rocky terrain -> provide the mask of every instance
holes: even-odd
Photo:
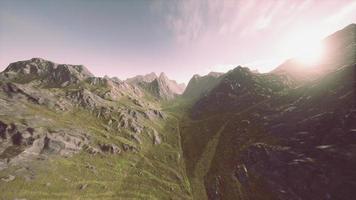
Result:
[[[163,72],[158,76],[154,73],[122,80],[114,77],[96,77],[81,65],[58,64],[39,58],[11,63],[0,75],[0,199],[170,199],[311,200],[345,200],[354,199],[356,184],[356,90],[356,25],[352,24],[326,38],[327,55],[318,65],[307,67],[295,59],[290,59],[270,73],[263,74],[238,66],[226,73],[213,72],[204,76],[194,75],[186,86],[169,79]]]
[[[356,64],[355,43],[356,26],[353,24],[325,39],[326,44],[333,42],[328,47],[328,52],[332,52],[319,65],[304,72],[305,77],[296,75],[297,65],[283,64],[271,73],[265,74],[258,74],[250,72],[248,68],[238,67],[223,75],[217,85],[207,94],[191,105],[189,116],[183,117],[181,125],[182,143],[188,176],[190,180],[194,198],[199,199],[249,199],[253,200],[276,199],[286,200],[295,199],[353,199],[356,195],[353,189],[356,185],[356,175],[353,170],[356,166],[355,159],[355,140],[354,135],[356,126],[355,110],[356,100],[355,96]]]
[[[152,73],[142,76],[141,75],[125,80],[129,83],[136,85],[141,88],[151,93],[155,97],[158,99],[168,100],[172,100],[173,99],[184,92],[185,88],[185,83],[179,84],[174,80],[170,80],[163,72],[157,77],[156,73]]]
[[[190,191],[186,180],[181,153],[180,142],[176,128],[177,124],[175,117],[163,111],[161,104],[164,99],[177,94],[170,90],[171,81],[163,75],[159,78],[160,84],[152,86],[152,91],[142,87],[138,84],[107,77],[102,78],[93,76],[84,66],[59,64],[39,58],[33,59],[10,64],[0,75],[0,193],[1,199],[24,198],[29,199],[61,199],[66,198],[104,199],[120,197],[125,199],[130,198],[189,199]],[[164,91],[161,95],[157,95],[156,91]]]

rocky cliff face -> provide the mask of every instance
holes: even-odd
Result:
[[[58,64],[39,58],[35,58],[25,61],[21,61],[11,64],[1,73],[2,79],[7,79],[16,82],[27,83],[32,81],[36,81],[49,87],[53,87],[66,86],[72,84],[78,83],[85,79],[93,76],[84,66],[80,65],[72,65]]]
[[[172,99],[179,94],[182,94],[185,88],[185,85],[180,85],[175,81],[167,79],[169,78],[163,73],[161,73],[159,77],[150,83],[150,86],[149,86],[153,93],[157,95],[159,97],[165,99]]]
[[[93,76],[84,66],[59,64],[37,58],[10,64],[0,75],[0,197],[6,199],[46,199],[56,197],[63,199],[85,198],[90,199],[192,199],[291,200],[315,200],[334,199],[347,200],[355,198],[356,178],[356,130],[356,67],[354,42],[355,36],[355,25],[351,25],[324,40],[329,46],[327,59],[315,68],[317,73],[305,72],[309,77],[308,81],[295,74],[293,60],[271,73],[259,74],[240,66],[224,74],[212,73],[202,77],[194,75],[185,92],[183,86],[169,79],[162,73],[158,77],[153,73],[121,81],[116,78]]]
[[[144,82],[149,83],[158,78],[158,77],[153,71],[152,73],[144,75],[138,75],[134,77],[126,79],[126,82],[131,83],[137,84],[141,82]]]
[[[184,92],[185,86],[184,84],[179,84],[175,81],[174,80],[170,80],[164,73],[161,73],[158,77],[153,73],[143,76],[137,76],[133,78],[126,80],[139,86],[147,91],[155,97],[159,99],[167,100],[171,100],[173,99]]]
[[[48,193],[48,188],[58,189],[78,197],[78,193],[84,193],[89,198],[96,199],[98,194],[111,193],[127,193],[109,197],[114,199],[118,196],[133,197],[138,193],[144,196],[149,195],[159,199],[167,199],[173,197],[179,199],[190,199],[189,189],[186,185],[183,163],[180,159],[179,137],[176,131],[176,119],[163,111],[159,102],[154,100],[153,96],[137,84],[106,77],[94,77],[84,66],[76,65],[57,64],[43,59],[35,58],[30,60],[11,63],[0,75],[0,188],[1,198],[11,199],[18,198],[53,198],[52,193]],[[173,95],[174,87],[166,84],[167,78],[162,76],[159,80],[159,88],[165,86],[164,91]],[[28,193],[26,189],[35,187],[41,193]],[[143,184],[148,184],[144,187],[136,188],[130,186],[139,186]],[[116,187],[121,183],[130,187]],[[22,190],[16,193],[11,191]],[[101,183],[97,185],[94,180]]]
[[[26,125],[20,131],[16,128],[23,126],[14,122],[20,118],[21,114],[26,114],[29,110],[25,105],[32,104],[40,106],[44,109],[53,109],[56,111],[67,113],[77,109],[82,109],[91,113],[95,117],[103,121],[107,129],[114,130],[121,132],[126,131],[137,141],[141,141],[140,134],[145,131],[150,131],[154,133],[158,133],[154,128],[145,126],[145,121],[162,120],[166,117],[154,104],[142,100],[144,93],[141,89],[133,85],[123,82],[116,81],[109,78],[101,78],[95,77],[82,66],[62,65],[41,59],[34,58],[28,61],[23,61],[11,64],[5,71],[1,73],[2,77],[0,90],[4,103],[0,104],[2,113],[8,116],[6,122],[11,119],[9,124],[2,122],[3,132],[3,142],[11,146],[2,145],[4,152],[17,146],[22,146],[22,150],[28,153],[38,141],[43,141],[39,144],[45,145],[44,140],[49,141],[52,133],[47,131],[43,131],[37,134],[37,129],[32,127],[40,126],[40,122],[34,121]],[[63,138],[58,138],[63,140],[67,137],[83,137],[80,130],[76,133],[70,129],[66,131],[59,130],[63,133]],[[81,141],[79,146],[74,144],[77,142],[74,138],[71,144],[77,147],[77,153],[84,145],[90,146],[88,137],[85,141]],[[65,151],[67,145],[58,145],[58,152]],[[115,101],[126,101],[127,105],[119,106]],[[5,157],[11,162],[14,159],[19,155],[13,155],[13,157]],[[44,147],[40,147],[41,151],[36,147],[37,153],[39,156]],[[24,104],[25,108],[24,110],[20,110],[20,104]],[[32,130],[30,133],[25,132],[28,129]],[[56,90],[50,86],[57,86]],[[26,138],[25,143],[21,140]],[[14,137],[19,138],[14,141]],[[89,147],[99,149],[99,147]],[[58,141],[66,143],[67,141]],[[156,138],[160,136],[156,134]],[[29,136],[23,136],[29,134]]]

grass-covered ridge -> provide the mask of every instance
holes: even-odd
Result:
[[[0,82],[0,121],[7,126],[5,134],[12,134],[12,125],[25,136],[29,130],[35,132],[35,142],[39,138],[63,136],[63,142],[70,141],[69,137],[80,138],[85,144],[81,149],[70,155],[65,155],[48,152],[44,152],[39,155],[18,159],[33,144],[19,144],[15,154],[9,154],[9,150],[13,151],[15,146],[11,146],[11,135],[0,141],[3,148],[0,148],[0,163],[11,161],[5,169],[0,170],[0,191],[0,199],[14,199],[18,198],[33,199],[192,199],[190,184],[186,175],[180,140],[179,118],[166,108],[173,102],[160,101],[146,91],[129,84],[108,79],[98,78],[92,78],[59,87],[53,87],[46,84],[37,77],[25,81],[7,80]],[[100,148],[104,145],[114,146],[121,149],[115,153],[106,152]],[[98,154],[88,150],[87,146],[101,150]],[[7,177],[14,177],[13,181],[5,181]],[[55,148],[63,144],[51,143]],[[21,161],[14,162],[15,158]]]
[[[106,154],[102,155],[92,155],[84,151],[71,157],[67,158],[56,156],[52,157],[48,160],[38,160],[28,163],[24,166],[17,166],[0,171],[0,177],[4,177],[9,174],[16,175],[15,180],[7,183],[1,182],[0,187],[1,198],[8,199],[20,198],[33,199],[190,199],[191,195],[189,183],[185,175],[184,164],[180,149],[177,119],[169,114],[167,114],[166,120],[153,125],[162,136],[162,143],[158,145],[153,145],[151,139],[145,135],[141,146],[119,133],[106,130],[102,122],[86,110],[80,109],[63,114],[35,105],[29,104],[26,109],[28,113],[24,114],[19,121],[25,121],[35,115],[51,122],[47,128],[54,130],[59,127],[75,128],[85,130],[93,139],[93,143],[111,143],[119,145],[123,143],[136,146],[141,150],[137,152],[123,152],[117,155]],[[0,120],[8,119],[8,116],[0,116]]]

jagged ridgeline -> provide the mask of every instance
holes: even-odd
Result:
[[[183,90],[182,86],[162,75],[149,81],[138,79],[135,83],[107,77],[101,78],[93,76],[84,66],[58,64],[39,58],[10,64],[0,75],[0,178],[0,190],[1,198],[10,199],[18,198],[37,199],[115,199],[119,197],[123,199],[189,199],[191,195],[189,183],[185,175],[176,118],[169,113],[164,111],[161,105],[165,100],[173,98]]]
[[[326,53],[323,60],[309,69],[296,59],[290,59],[270,73],[260,74],[240,65],[224,74],[213,72],[204,76],[194,75],[186,87],[170,79],[163,73],[158,76],[154,73],[122,80],[106,77],[94,77],[84,66],[58,64],[37,58],[10,64],[0,75],[0,197],[4,199],[24,198],[29,199],[200,199],[223,200],[348,200],[356,198],[356,93],[356,25],[352,24],[325,39]]]
[[[193,77],[183,95],[187,96],[199,94],[190,108],[188,113],[181,121],[181,135],[187,174],[190,181],[194,199],[284,200],[352,199],[356,197],[356,123],[356,25],[352,24],[325,39],[327,49],[325,57],[319,64],[310,68],[288,61],[270,73],[264,74],[253,73],[248,68],[238,67],[220,76]],[[203,93],[191,92],[197,88]],[[203,83],[210,78],[209,84]]]

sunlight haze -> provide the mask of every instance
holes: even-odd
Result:
[[[205,74],[211,71],[227,71],[238,65],[244,65],[262,72],[267,72],[273,69],[290,57],[317,53],[307,50],[315,48],[314,43],[321,40],[329,34],[351,23],[356,21],[356,2],[351,0],[343,0],[339,1],[329,0],[323,1],[311,0],[301,1],[297,0],[263,1],[221,1],[215,0],[199,1],[195,0],[179,1],[168,1],[158,0],[152,1],[85,1],[81,0],[73,1],[16,1],[0,0],[0,69],[7,67],[9,63],[34,57],[40,57],[60,63],[83,64],[98,76],[116,76],[122,79],[136,75],[154,72],[159,73],[163,71],[170,77],[180,82],[187,83],[194,73]]]

